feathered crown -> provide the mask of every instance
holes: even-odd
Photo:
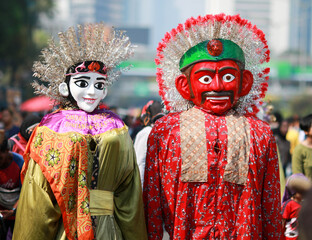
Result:
[[[33,68],[34,73],[33,76],[37,77],[42,81],[48,83],[48,86],[42,85],[35,81],[32,84],[35,89],[35,94],[45,95],[65,104],[70,101],[59,94],[58,85],[65,81],[66,70],[77,63],[88,61],[98,61],[103,63],[107,72],[107,85],[111,85],[121,73],[123,71],[128,69],[129,67],[122,68],[117,66],[123,61],[129,58],[133,53],[134,47],[130,42],[128,37],[122,31],[118,31],[102,23],[97,24],[93,24],[77,25],[77,32],[74,27],[70,27],[67,31],[59,33],[59,44],[55,43],[54,39],[51,39],[48,44],[48,47],[42,50],[42,60],[34,63]]]
[[[171,32],[167,32],[157,48],[157,56],[155,61],[159,68],[157,68],[157,79],[159,87],[159,92],[165,105],[167,110],[171,112],[182,111],[186,110],[192,107],[193,103],[185,99],[180,95],[175,86],[175,78],[181,74],[179,63],[182,57],[189,49],[204,41],[215,39],[223,39],[232,41],[240,47],[244,53],[245,63],[245,69],[249,70],[253,74],[254,80],[252,87],[249,93],[238,100],[235,110],[242,114],[247,113],[254,114],[258,111],[257,106],[265,95],[268,85],[267,81],[268,79],[269,68],[265,68],[260,65],[269,61],[269,51],[266,39],[264,33],[255,26],[251,24],[248,20],[243,19],[238,15],[231,16],[223,14],[217,15],[207,15],[203,17],[199,16],[197,19],[193,18],[189,18],[183,25],[179,24],[177,28],[172,29]]]

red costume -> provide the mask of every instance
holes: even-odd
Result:
[[[289,199],[289,200],[282,204],[282,215],[285,220],[286,220],[285,229],[285,239],[288,240],[297,240],[299,235],[298,230],[298,218],[301,207],[301,205],[295,201],[291,199]]]
[[[181,172],[181,147],[179,113],[172,113],[162,118],[157,122],[150,135],[144,194],[146,206],[146,215],[149,239],[162,239],[162,217],[171,239],[279,239],[281,226],[279,198],[279,180],[275,141],[272,135],[268,124],[254,117],[247,117],[251,131],[251,137],[249,167],[246,187],[222,180],[227,162],[226,156],[227,146],[227,130],[225,117],[220,117],[205,112],[205,121],[208,164],[208,181],[204,183],[190,182],[182,182],[180,178]]]
[[[247,21],[237,16],[228,16],[222,14],[214,16],[210,15],[190,19],[167,34],[159,45],[156,63],[160,66],[157,76],[160,92],[169,114],[156,122],[149,136],[144,183],[145,214],[149,239],[153,240],[162,239],[163,231],[163,224],[172,239],[280,239],[282,230],[282,222],[280,210],[280,198],[279,171],[276,144],[269,125],[256,117],[257,107],[266,90],[269,69],[258,68],[262,63],[269,60],[269,53],[263,33]]]

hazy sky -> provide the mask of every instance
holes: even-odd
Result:
[[[127,10],[134,12],[135,25],[138,25],[142,27],[150,27],[151,31],[150,41],[152,49],[156,49],[158,44],[167,32],[176,27],[180,23],[184,23],[186,19],[200,15],[214,14],[223,12],[227,14],[238,14],[234,10],[234,4],[235,0],[130,0],[133,7]],[[271,28],[270,32],[267,36],[271,49],[275,52],[283,52],[288,47],[288,34],[289,0],[271,0]],[[72,25],[72,19],[68,18],[69,13],[70,11],[69,0],[54,0],[59,7],[57,11],[57,19],[63,19],[64,29]]]

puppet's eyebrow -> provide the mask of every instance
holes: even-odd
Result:
[[[195,70],[195,74],[200,72],[207,71],[215,73],[217,71],[214,69],[206,68],[202,68],[200,69],[196,71]]]
[[[74,79],[90,79],[90,77],[86,76],[82,76],[73,78]]]
[[[238,70],[238,69],[234,67],[225,67],[221,68],[217,71],[219,72],[230,69],[233,70],[239,71]]]
[[[102,77],[98,77],[97,80],[106,80],[106,78]]]

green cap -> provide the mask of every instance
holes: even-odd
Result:
[[[240,63],[245,64],[245,59],[243,50],[235,43],[230,40],[222,39],[215,39],[211,40],[204,41],[194,46],[184,53],[180,60],[179,64],[180,70],[181,70],[189,66],[198,62],[209,61],[232,60],[242,62]]]

